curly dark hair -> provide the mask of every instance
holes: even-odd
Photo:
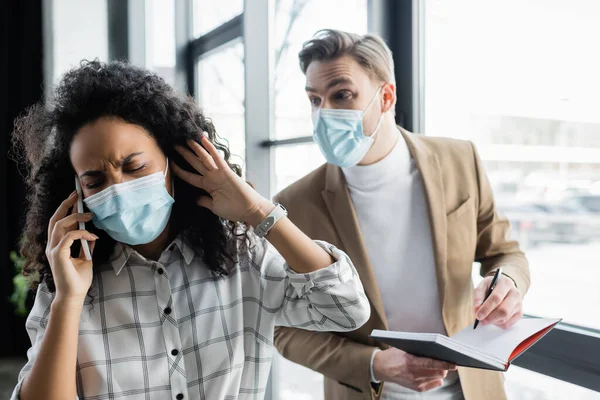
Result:
[[[191,139],[200,143],[203,130],[235,173],[241,176],[241,167],[230,162],[230,150],[218,138],[211,120],[204,115],[191,97],[178,94],[162,78],[146,70],[120,62],[103,63],[96,60],[82,62],[80,66],[66,73],[54,92],[48,108],[41,102],[33,106],[22,116],[16,120],[13,135],[13,155],[26,169],[25,178],[28,189],[28,203],[21,254],[25,257],[24,275],[39,273],[39,278],[31,280],[33,289],[43,280],[53,292],[55,287],[49,263],[45,253],[49,220],[60,204],[74,190],[73,177],[75,172],[70,161],[69,152],[73,137],[83,125],[93,122],[102,117],[110,117],[141,126],[154,137],[164,154],[184,169],[195,172],[174,148],[176,144],[187,147],[186,140]],[[170,222],[174,232],[183,236],[213,273],[226,274],[246,242],[247,228],[241,224],[221,219],[209,210],[198,206],[195,199],[207,193],[175,177],[177,200],[174,204]],[[103,231],[89,224],[87,229],[99,236],[93,257],[95,266],[107,262],[116,242]],[[79,254],[78,246],[73,246],[73,254]]]

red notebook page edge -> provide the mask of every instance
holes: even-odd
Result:
[[[517,357],[525,351],[534,344],[551,330],[559,323],[557,322],[544,329],[532,335],[520,343],[511,354],[508,360],[509,364]]]

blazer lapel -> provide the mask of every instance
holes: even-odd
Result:
[[[432,236],[439,297],[443,320],[447,331],[451,331],[451,321],[449,321],[447,310],[445,306],[445,301],[447,294],[446,286],[447,278],[447,230],[446,207],[444,193],[444,188],[442,174],[438,156],[427,148],[417,135],[412,134],[401,128],[399,128],[408,145],[412,157],[416,164],[421,175],[428,207],[430,219],[430,227]]]
[[[325,190],[321,192],[342,243],[344,250],[353,262],[359,275],[367,296],[373,307],[377,315],[372,317],[378,318],[381,326],[387,329],[387,323],[381,295],[378,288],[361,234],[358,222],[351,200],[341,168],[327,163],[326,182]]]

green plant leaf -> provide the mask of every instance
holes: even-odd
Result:
[[[15,308],[15,315],[24,316],[28,313],[26,302],[29,290],[29,279],[22,274],[24,263],[25,265],[25,258],[21,256],[14,251],[10,251],[9,256],[15,267],[16,274],[13,278],[13,283],[14,289],[10,299],[11,302]]]

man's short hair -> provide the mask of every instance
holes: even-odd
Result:
[[[327,29],[317,31],[312,39],[304,43],[302,49],[299,53],[299,59],[301,70],[305,74],[308,67],[313,61],[326,61],[335,59],[339,57],[347,55],[353,58],[362,66],[363,66],[372,77],[385,82],[395,83],[394,68],[394,64],[391,50],[380,37],[372,34],[361,35],[337,30]]]

